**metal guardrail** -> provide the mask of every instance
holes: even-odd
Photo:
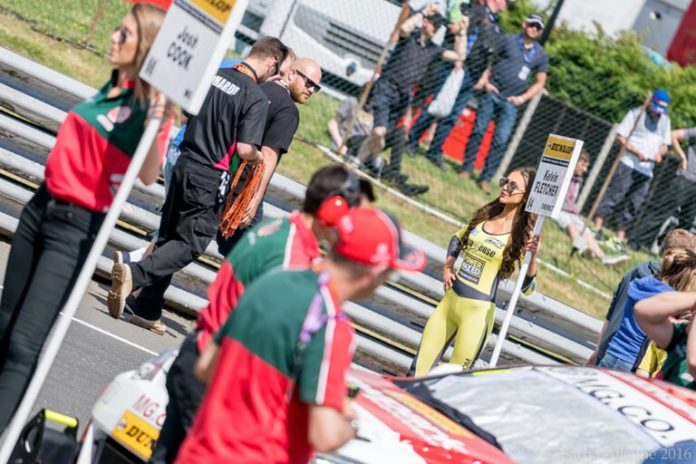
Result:
[[[36,184],[43,180],[43,161],[54,140],[53,135],[65,116],[65,110],[72,104],[93,94],[96,90],[0,48],[0,103],[14,115],[0,114],[0,132],[5,136],[0,144],[0,169]],[[430,268],[427,274],[405,274],[390,285],[380,288],[375,296],[363,305],[349,303],[345,309],[357,324],[362,336],[358,347],[365,355],[378,359],[392,369],[402,370],[410,362],[408,354],[416,349],[420,339],[420,326],[433,310],[433,301],[439,300],[443,293],[439,276],[446,254],[443,248],[407,232],[404,237],[408,244],[426,251]],[[503,360],[509,363],[549,363],[558,358],[580,363],[587,358],[601,326],[601,322],[575,309],[538,293],[522,299],[512,326],[512,338],[522,343],[506,341]],[[169,305],[190,313],[204,305],[205,289],[214,276],[214,271],[203,263],[193,263],[178,274],[166,297]],[[157,208],[163,200],[164,192],[160,185],[147,187],[141,184],[136,186],[120,219],[135,228],[149,233],[158,226]],[[304,186],[277,173],[271,181],[265,212],[271,216],[285,215],[288,209],[299,206],[304,195]],[[145,244],[143,237],[115,229],[110,240],[111,247],[133,249]],[[30,191],[5,180],[0,182],[0,196],[19,204],[25,203],[31,195]],[[502,282],[499,289],[498,304],[503,306],[512,289],[512,282]],[[206,258],[221,259],[214,244],[206,251]],[[0,215],[0,231],[10,234],[3,221],[10,221],[12,216]],[[498,308],[496,321],[502,320],[503,310]],[[109,260],[105,257],[104,268],[99,270],[110,270]],[[489,347],[496,341],[492,338]]]

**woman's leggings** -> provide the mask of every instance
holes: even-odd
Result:
[[[24,208],[13,240],[8,260],[0,309],[0,436],[11,419],[23,395],[37,363],[42,347],[59,312],[63,306],[92,245],[105,214],[92,212],[78,206],[59,201],[51,197],[43,184],[35,195]]]
[[[470,299],[456,295],[452,289],[446,291],[443,298],[436,308],[426,324],[415,362],[415,376],[425,375],[441,357],[454,338],[454,350],[450,362],[454,364],[461,365],[466,369],[470,368],[481,353],[493,329],[495,314],[495,306],[493,302]]]

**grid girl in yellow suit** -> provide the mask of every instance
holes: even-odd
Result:
[[[528,249],[533,254],[523,286],[525,294],[533,292],[535,286],[536,264],[538,240],[531,237],[534,215],[526,213],[524,209],[535,174],[534,168],[519,168],[500,181],[501,191],[499,197],[476,211],[467,227],[458,231],[451,239],[444,271],[445,294],[426,324],[420,346],[414,362],[416,375],[426,375],[454,338],[454,351],[450,362],[470,368],[481,353],[493,328],[495,313],[495,295],[499,281],[510,277]],[[460,253],[463,259],[459,268],[454,272],[454,265]]]

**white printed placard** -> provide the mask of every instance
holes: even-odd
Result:
[[[583,145],[583,141],[553,134],[549,134],[541,160],[538,166],[536,176],[526,206],[526,211],[536,214],[556,218],[561,211],[573,173]]]
[[[221,62],[232,41],[234,33],[239,25],[248,0],[173,0],[158,34],[140,72],[140,77],[162,92],[169,99],[180,105],[187,113],[195,115],[199,111]]]

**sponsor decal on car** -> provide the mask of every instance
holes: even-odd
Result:
[[[441,447],[446,450],[452,450],[464,454],[470,454],[470,450],[461,440],[451,436],[449,428],[459,427],[460,429],[456,435],[460,437],[471,437],[470,432],[453,422],[447,424],[448,428],[441,427],[440,423],[431,422],[431,416],[438,413],[424,405],[420,405],[419,413],[402,403],[406,394],[389,390],[389,395],[353,377],[350,381],[360,386],[360,397],[363,401],[363,405],[367,407],[364,401],[368,401],[383,411],[381,415],[373,410],[377,417],[391,427],[398,431],[397,424],[410,430],[419,438],[433,447]],[[422,413],[423,409],[432,410],[427,415]],[[397,423],[388,423],[393,418]],[[418,400],[413,399],[409,405]],[[443,415],[441,419],[446,419]]]
[[[117,423],[112,432],[112,437],[137,455],[145,460],[149,459],[151,455],[159,435],[159,430],[133,413],[126,411]]]
[[[670,446],[679,441],[693,439],[693,423],[689,421],[673,410],[656,401],[615,377],[601,370],[595,369],[577,369],[565,367],[534,368],[579,390],[613,409],[638,426],[662,446]]]

